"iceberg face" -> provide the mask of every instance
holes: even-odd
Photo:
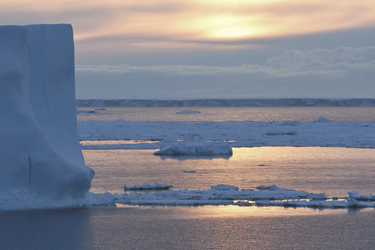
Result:
[[[85,165],[78,139],[75,100],[74,49],[72,26],[65,24],[58,25],[0,26],[0,99],[2,106],[0,113],[0,194],[3,199],[1,203],[7,202],[7,207],[12,209],[12,202],[16,202],[15,208],[22,208],[23,204],[22,197],[27,198],[29,202],[28,206],[37,208],[50,202],[56,206],[62,206],[79,198],[84,198],[90,187],[95,172]],[[30,197],[38,197],[34,204],[30,203]],[[17,198],[13,195],[18,194]]]

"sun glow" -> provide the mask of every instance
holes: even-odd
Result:
[[[251,32],[251,30],[243,28],[238,28],[234,27],[236,28],[229,28],[219,29],[216,31],[214,31],[211,33],[213,37],[222,38],[240,38],[247,37],[253,34],[253,32]]]
[[[241,38],[250,36],[256,33],[254,29],[255,28],[251,28],[251,22],[248,18],[232,16],[214,16],[208,17],[202,21],[200,25],[204,31],[204,34],[209,37],[216,38]]]

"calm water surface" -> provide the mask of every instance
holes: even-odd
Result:
[[[0,243],[1,249],[88,249],[92,250],[99,249],[373,249],[375,242],[374,230],[375,220],[375,214],[374,209],[355,210],[318,210],[299,208],[266,208],[225,206],[215,207],[208,206],[204,207],[137,207],[109,208],[104,207],[85,209],[50,211],[0,212]]]
[[[154,150],[83,150],[87,165],[97,172],[92,184],[92,191],[101,193],[107,191],[114,193],[123,193],[123,186],[141,185],[145,183],[159,183],[173,185],[173,189],[208,189],[212,186],[219,184],[237,185],[240,189],[255,188],[259,185],[276,185],[283,188],[302,190],[315,193],[325,192],[329,196],[348,196],[347,191],[357,191],[363,194],[375,193],[375,149],[326,148],[320,147],[261,147],[257,148],[234,148],[232,157],[193,157],[181,156],[177,157],[157,156],[152,154]],[[193,170],[194,173],[185,173]]]

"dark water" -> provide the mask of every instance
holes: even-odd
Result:
[[[374,228],[375,222],[375,209],[352,210],[344,209],[333,209],[316,210],[308,208],[215,206],[195,207],[134,207],[124,206],[42,211],[24,211],[0,212],[0,249],[373,249],[375,244]],[[284,188],[290,188],[312,192],[325,192],[329,195],[345,195],[347,191],[356,190],[364,194],[375,191],[373,185],[375,179],[374,164],[374,149],[314,148],[275,148],[236,149],[232,157],[180,158],[153,156],[151,150],[110,150],[84,151],[86,163],[96,171],[97,175],[93,182],[92,191],[101,192],[105,190],[121,193],[123,184],[132,185],[158,181],[165,184],[172,184],[177,188],[197,188],[206,189],[215,184],[232,184],[244,188],[253,188],[262,184],[269,185],[274,184]],[[79,120],[110,120],[175,121],[282,121],[286,120],[307,121],[315,120],[322,115],[333,120],[375,121],[375,108],[196,108],[201,114],[179,115],[175,113],[188,108],[113,108],[88,115],[78,115]],[[192,170],[196,173],[183,173]]]

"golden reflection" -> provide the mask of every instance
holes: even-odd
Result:
[[[195,207],[177,207],[185,210],[185,216],[189,217],[200,218],[204,218],[211,217],[218,218],[220,217],[225,218],[258,217],[274,217],[297,216],[327,215],[339,214],[343,214],[348,213],[348,209],[319,209],[300,207],[287,207],[272,206],[267,207],[251,206],[246,206],[226,205],[217,206],[207,205],[209,206]],[[127,205],[121,205],[121,207],[130,207]],[[374,209],[366,209],[365,211]]]

